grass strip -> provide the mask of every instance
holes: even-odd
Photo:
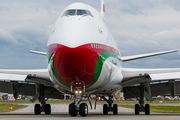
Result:
[[[7,112],[18,109],[24,107],[24,105],[20,105],[12,104],[0,104],[0,112]]]
[[[150,106],[150,111],[156,112],[159,113],[180,113],[180,106]],[[119,105],[117,106],[128,108],[130,108],[134,109],[136,107],[133,105]]]

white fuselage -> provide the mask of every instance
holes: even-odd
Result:
[[[70,87],[71,82],[74,80],[75,76],[79,76],[84,83],[87,83],[86,88],[86,92],[94,93],[99,94],[112,94],[118,90],[122,86],[117,85],[122,79],[117,79],[113,76],[119,76],[117,77],[122,78],[122,75],[117,73],[121,69],[116,69],[121,67],[121,61],[116,57],[120,55],[116,43],[109,31],[104,21],[99,12],[98,12],[93,8],[85,4],[79,3],[75,3],[68,6],[61,14],[54,26],[49,37],[48,44],[48,51],[53,61],[49,61],[49,69],[51,78],[54,83],[59,85],[55,85],[56,88],[65,93],[69,93]],[[77,10],[87,10],[91,12],[92,16],[86,15],[74,15],[65,16],[64,13],[68,10],[76,10],[76,14],[77,14]],[[80,63],[77,63],[79,60],[86,61],[87,56],[89,61],[83,63],[86,64],[82,67]],[[90,65],[91,63],[90,59],[95,61],[99,60],[96,64]],[[75,49],[72,51],[78,50],[78,53],[73,53],[68,51]],[[91,83],[86,81],[91,77],[92,77]],[[88,71],[88,69],[94,69],[93,73]],[[67,72],[75,70],[73,69],[78,69],[74,72],[70,73]],[[79,56],[82,53],[86,54],[79,57]],[[93,58],[94,56],[98,58],[95,60]],[[78,49],[82,46],[83,46],[81,50]],[[81,71],[78,74],[77,70]],[[80,58],[75,59],[76,56]],[[93,78],[91,74],[95,75]],[[70,66],[76,66],[73,68]],[[68,69],[69,66],[72,69]],[[71,55],[73,58],[70,58]],[[70,60],[70,62],[66,62]],[[69,83],[67,82],[69,79]],[[64,50],[69,49],[71,50]],[[83,52],[88,51],[85,53]],[[112,86],[110,87],[107,86]]]

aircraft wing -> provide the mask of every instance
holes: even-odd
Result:
[[[52,81],[51,83],[50,78],[49,73],[47,69],[43,69],[27,70],[7,70],[3,69],[1,70],[0,68],[0,80],[9,81],[27,82],[31,82],[40,84],[48,86],[52,86]]]
[[[153,53],[143,54],[130,56],[120,57],[122,58],[119,57],[120,60],[124,62],[138,59],[149,57],[160,55],[174,52],[175,52],[179,51],[177,50],[178,49],[174,50],[159,52]]]
[[[143,83],[145,86],[145,97],[152,101],[152,97],[150,96],[155,96],[165,94],[170,94],[173,96],[175,96],[175,94],[180,92],[180,88],[178,87],[180,84],[180,70],[179,68],[173,69],[137,69],[123,68],[122,72],[123,78],[122,82],[121,80],[121,85],[124,87],[125,95],[126,98],[132,98],[136,96],[137,98],[140,94],[140,86],[139,84]]]
[[[148,82],[163,81],[171,80],[175,80],[180,79],[180,68],[164,69],[135,69],[127,68],[123,68],[122,71],[123,78],[122,83],[124,84],[131,85],[135,83],[136,84],[137,82],[137,84],[141,83],[141,81],[138,79],[142,79],[140,78],[144,79],[144,81],[142,80],[142,82],[145,82],[146,82],[148,78]],[[138,80],[133,80],[136,79]]]
[[[52,82],[51,82],[49,74],[48,69],[44,69],[28,70],[8,70],[0,69],[0,92],[8,93],[13,95],[15,99],[21,94],[22,95],[32,96],[36,96],[37,97],[33,98],[35,100],[31,100],[34,102],[37,98],[38,100],[38,95],[39,93],[37,89],[38,87],[36,86],[40,85],[43,85],[45,89],[44,88],[44,93],[45,97],[55,98],[59,99],[63,99],[63,97],[62,93],[61,93],[55,89]]]
[[[47,53],[45,52],[33,51],[31,50],[28,52],[33,53],[43,55],[47,55]]]

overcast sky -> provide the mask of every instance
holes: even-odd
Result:
[[[74,2],[82,2],[88,4],[93,7],[99,11],[100,9],[100,0],[78,0],[80,1],[72,0],[0,0],[0,69],[7,69],[11,68],[26,69],[47,68],[47,60],[45,56],[38,55],[30,53],[29,54],[29,50],[46,51],[46,47],[48,36],[53,25],[59,16],[61,12],[65,7]],[[147,53],[156,52],[167,50],[176,49],[180,49],[180,0],[106,0],[106,22],[112,34],[116,40],[120,51],[123,56]],[[143,68],[167,68],[180,67],[180,52],[176,53],[173,53],[150,58],[147,58],[124,63],[124,67]]]

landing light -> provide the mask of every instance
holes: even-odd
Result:
[[[82,94],[82,91],[80,89],[79,94]]]
[[[76,89],[75,94],[78,94],[78,91]]]
[[[82,94],[82,90],[78,90],[80,91],[76,90],[75,93],[76,94]]]

